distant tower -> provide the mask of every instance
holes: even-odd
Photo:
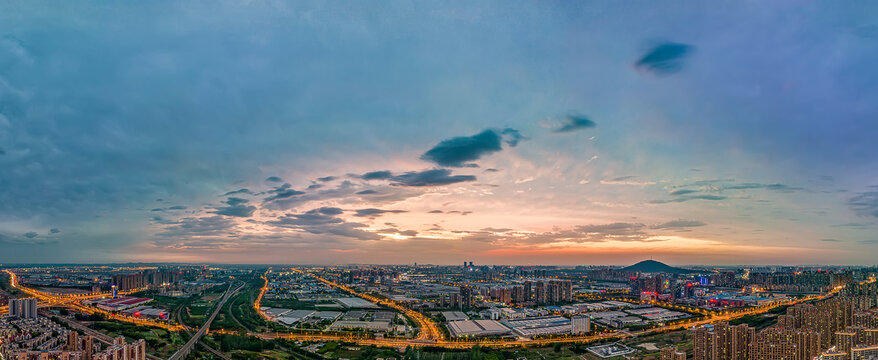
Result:
[[[117,291],[117,287],[116,285],[112,285],[111,288],[111,292],[112,298],[116,298],[118,296]]]

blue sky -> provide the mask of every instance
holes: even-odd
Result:
[[[843,2],[652,2],[648,4],[537,2],[197,2],[187,1],[116,4],[9,1],[0,6],[0,245],[1,262],[189,261],[301,263],[439,263],[624,264],[650,257],[678,264],[873,263],[878,239],[878,141],[878,70],[878,9],[875,4]]]

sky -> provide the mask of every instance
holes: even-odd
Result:
[[[589,265],[628,264],[650,258],[672,264],[875,264],[878,244],[878,3],[849,1],[621,2],[397,1],[240,1],[58,2],[11,0],[0,3],[0,263],[49,262],[194,262],[322,264],[460,264]]]

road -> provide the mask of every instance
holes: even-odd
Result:
[[[419,342],[432,342],[445,340],[444,334],[439,330],[439,326],[433,321],[426,316],[419,312],[408,308],[394,301],[380,298],[364,293],[359,292],[344,285],[336,283],[311,273],[307,273],[294,267],[293,270],[303,274],[309,275],[322,282],[328,285],[369,301],[381,305],[391,308],[400,312],[416,323],[420,331],[418,336],[413,340]]]
[[[185,345],[169,358],[169,360],[177,360],[182,359],[191,352],[194,346],[209,329],[212,322],[220,311],[221,311],[225,303],[231,296],[244,287],[243,283],[233,290],[232,289],[233,284],[230,284],[229,288],[219,302],[211,315],[192,337],[187,342]]]
[[[484,347],[511,347],[527,345],[543,345],[561,342],[591,342],[604,339],[635,337],[683,329],[695,326],[733,320],[745,316],[765,313],[776,307],[786,305],[793,305],[801,302],[825,298],[833,295],[838,292],[840,288],[833,289],[827,294],[820,296],[813,296],[740,311],[708,314],[704,319],[687,321],[650,329],[632,332],[615,331],[590,335],[569,336],[558,338],[510,340],[446,340],[434,321],[421,313],[407,308],[395,302],[359,292],[344,285],[336,283],[316,275],[294,268],[293,270],[313,277],[319,281],[369,301],[392,308],[405,314],[419,325],[421,329],[419,336],[414,339],[363,338],[335,335],[284,333],[249,333],[264,339],[273,339],[280,338],[297,341],[340,341],[353,342],[363,345],[370,345],[394,347],[413,347],[432,346],[448,348],[468,348],[477,344]],[[268,280],[255,304],[259,311],[258,301],[267,288]],[[260,310],[259,314],[264,316]]]
[[[230,358],[221,352],[211,347],[204,342],[200,340],[199,344],[206,349],[206,350],[223,359],[230,360]],[[181,312],[184,306],[180,305],[175,311],[175,318],[179,324],[183,324],[181,316]],[[184,330],[191,339],[193,335],[191,331],[187,326]]]
[[[91,336],[95,339],[107,345],[113,345],[114,339],[108,335],[105,334],[90,328],[83,324],[78,321],[61,316],[57,317],[57,318],[74,328],[82,331],[87,335]],[[147,357],[152,360],[162,360],[162,359],[147,353]],[[41,315],[48,317],[50,315],[45,313]]]

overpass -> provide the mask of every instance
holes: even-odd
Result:
[[[192,337],[188,340],[186,344],[170,357],[169,360],[179,360],[183,359],[191,352],[195,345],[206,333],[209,329],[212,322],[223,307],[226,301],[233,295],[243,288],[245,284],[242,284],[233,290],[232,288],[233,284],[229,284],[229,288],[218,303],[215,309],[211,315]]]

